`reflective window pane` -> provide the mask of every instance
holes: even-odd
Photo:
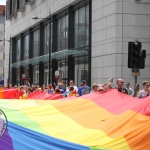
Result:
[[[35,65],[34,67],[33,65],[33,84],[39,85],[39,65]]]
[[[75,20],[74,35],[74,48],[84,47],[89,45],[89,40],[88,42],[89,36],[89,5],[86,6],[81,8],[75,11]]]
[[[21,46],[20,48],[21,44],[21,40],[19,38],[16,42],[16,62],[20,62],[21,58],[20,59],[21,55]]]
[[[49,50],[49,25],[48,25],[44,27],[44,54],[48,54]]]
[[[49,83],[48,84],[49,81],[49,63],[45,63],[44,66],[44,82],[47,86]],[[50,68],[50,81],[51,79],[50,83],[52,83],[52,68]],[[51,66],[50,65],[50,67],[51,67]]]
[[[75,74],[75,82],[74,80],[75,84],[75,85],[80,86],[80,84],[82,80],[86,80],[88,84],[88,56],[84,56],[82,57],[75,58],[75,71],[76,69]]]
[[[16,71],[16,78],[17,82],[16,82],[18,87],[19,85],[20,87],[20,68],[17,68]]]
[[[44,65],[44,84],[46,84],[47,86],[49,79],[49,64],[47,63],[45,64]]]
[[[58,30],[57,35],[57,51],[60,51],[68,48],[68,15],[67,15],[59,19],[58,18],[57,28],[57,32]]]
[[[29,58],[29,35],[26,35],[24,38],[24,60],[30,59]]]
[[[34,46],[33,53],[33,57],[35,57],[39,56],[40,40],[40,30],[36,30],[34,33]]]
[[[67,85],[68,71],[68,60],[67,59],[63,59],[65,60],[58,61],[58,68],[59,74],[59,78],[58,82],[60,82],[65,81]]]

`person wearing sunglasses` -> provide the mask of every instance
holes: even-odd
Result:
[[[117,88],[119,92],[126,94],[128,94],[128,92],[126,88],[124,88],[124,83],[123,79],[118,79],[117,81],[117,85],[116,90]]]
[[[137,95],[137,98],[144,98],[148,96],[150,96],[150,90],[149,92],[150,83],[148,81],[144,81],[143,84],[143,90],[140,90]]]

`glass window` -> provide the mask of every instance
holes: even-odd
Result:
[[[44,83],[48,85],[49,81],[49,63],[45,63],[44,66]],[[50,83],[52,83],[52,69],[50,68],[51,69],[50,72],[50,81],[51,79]],[[50,67],[51,67],[51,66],[50,65]]]
[[[29,67],[25,67],[24,70],[25,77],[27,77],[28,79],[29,75]]]
[[[26,75],[25,76],[27,79],[29,76],[29,67],[24,67],[24,73],[22,73]],[[26,80],[22,80],[22,85],[26,85],[27,80],[26,82]],[[21,73],[18,73],[18,77],[19,75]],[[21,74],[21,76],[22,76],[22,75]]]
[[[24,38],[24,60],[28,60],[29,58],[29,35],[26,35]]]
[[[40,40],[40,30],[36,30],[34,33],[34,44],[33,48],[34,46],[33,51],[33,56],[34,58],[39,56]]]
[[[75,84],[75,85],[80,86],[80,84],[82,80],[86,80],[88,84],[88,56],[82,56],[84,57],[75,58],[75,71],[76,69],[75,74],[75,82],[74,80]]]
[[[20,62],[21,58],[20,59],[21,55],[20,53],[21,53],[20,49],[21,49],[20,45],[21,47],[21,40],[19,38],[16,42],[16,62]]]
[[[75,21],[74,36],[74,48],[84,47],[89,45],[88,38],[89,40],[89,5],[86,6],[81,8],[75,11]]]
[[[68,48],[68,15],[66,15],[66,16],[59,19],[58,18],[57,31],[58,31],[57,34],[57,51],[60,51]]]
[[[39,85],[39,65],[35,65],[34,67],[33,65],[33,84]]]
[[[58,68],[59,74],[59,78],[58,82],[60,82],[65,81],[67,85],[68,73],[68,61],[69,60],[66,59],[58,61]]]
[[[49,24],[45,26],[44,29],[44,54],[49,54],[49,27],[50,25]]]
[[[20,68],[17,68],[16,71],[16,78],[17,82],[16,82],[18,87],[19,85],[20,87]]]
[[[50,40],[49,42],[50,38],[49,40],[50,34],[51,34],[51,50],[52,48],[52,25],[53,25],[51,22],[51,33],[50,32],[50,24],[46,25],[44,28],[44,55],[47,54],[49,54],[49,44]]]

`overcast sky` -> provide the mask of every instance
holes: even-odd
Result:
[[[6,5],[6,0],[0,0],[0,5]]]

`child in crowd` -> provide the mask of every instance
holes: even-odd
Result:
[[[77,94],[76,89],[75,91],[73,86],[70,86],[69,90],[69,94],[68,97],[74,96],[78,96],[78,92]]]

